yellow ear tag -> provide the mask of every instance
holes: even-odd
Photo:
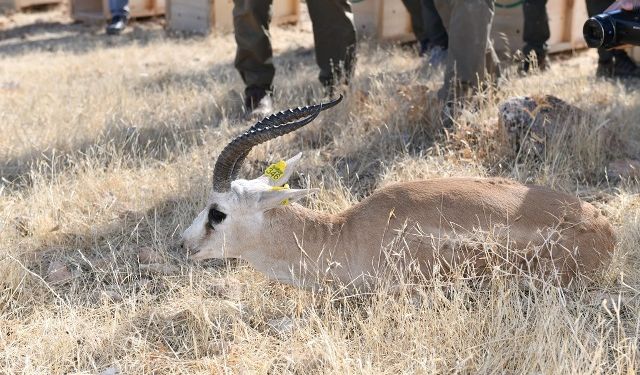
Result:
[[[268,177],[273,181],[277,181],[283,177],[285,173],[286,167],[286,162],[282,160],[274,164],[272,164],[265,170],[264,175]]]
[[[290,188],[288,184],[283,185],[285,186],[275,186],[271,188],[271,190],[276,191],[289,190]],[[290,204],[289,199],[286,199],[282,201],[281,204],[282,205],[284,206]]]

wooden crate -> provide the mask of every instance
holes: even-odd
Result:
[[[352,8],[354,15],[354,20],[358,35],[385,41],[397,41],[402,42],[416,40],[412,30],[411,17],[401,0],[361,0],[359,1],[353,1]]]
[[[20,10],[31,7],[35,6],[44,5],[49,5],[58,4],[62,2],[62,0],[0,0],[0,9],[9,10]]]
[[[551,35],[548,43],[549,53],[555,53],[570,50],[585,48],[586,44],[582,35],[582,27],[587,18],[586,6],[584,0],[549,0],[547,4],[547,10]],[[508,9],[496,8],[492,34],[497,50],[503,52],[512,52],[523,47],[522,33],[524,20],[522,7]]]
[[[71,0],[71,11],[72,17],[76,20],[86,22],[101,22],[111,18],[108,0]],[[165,11],[165,0],[129,0],[130,14],[130,18],[147,17],[164,15]]]
[[[355,0],[352,7],[357,30],[360,36],[366,36],[380,40],[399,41],[408,41],[416,39],[411,27],[411,18],[409,14],[401,0]],[[584,0],[549,0],[547,6],[551,35],[548,45],[551,53],[586,47],[582,34],[582,27],[587,18],[586,6]],[[492,36],[497,50],[503,52],[512,52],[523,47],[522,35],[523,29],[523,10],[521,6],[516,8],[496,8],[492,32]]]
[[[214,31],[221,33],[233,32],[233,0],[168,0],[168,28],[175,31],[179,31],[202,34],[207,34]],[[272,23],[277,25],[298,22],[300,14],[300,4],[299,0],[274,0],[272,7]]]

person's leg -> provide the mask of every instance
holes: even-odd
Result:
[[[439,47],[446,50],[448,47],[448,35],[442,19],[437,10],[433,0],[422,0],[423,21],[426,39],[428,39],[431,47]]]
[[[523,7],[524,22],[523,39],[524,43],[523,52],[525,58],[523,66],[523,70],[528,72],[531,62],[530,56],[532,52],[535,53],[536,58],[540,67],[544,69],[546,54],[546,44],[550,36],[550,32],[546,6],[547,0],[525,0]]]
[[[441,99],[450,100],[459,97],[464,97],[468,91],[476,88],[490,76],[499,74],[498,60],[490,40],[490,33],[494,12],[493,0],[436,0],[435,3],[449,34],[449,45],[444,85],[439,95]]]
[[[425,26],[423,22],[422,8],[421,4],[421,0],[402,0],[410,15],[412,24],[412,29],[415,36],[417,40],[421,46],[421,54],[424,47],[428,43],[428,39],[425,33]]]
[[[234,0],[233,19],[235,36],[237,47],[235,66],[242,78],[246,86],[245,93],[245,104],[248,110],[253,110],[258,106],[261,100],[271,92],[275,70],[272,59],[272,50],[269,29],[271,0]]]
[[[112,18],[113,17],[128,17],[129,15],[129,4],[128,6],[129,1],[127,0],[109,0],[109,5]]]
[[[121,33],[126,27],[127,21],[129,15],[129,11],[128,0],[109,0],[110,13],[112,17],[106,28],[106,33],[110,35],[117,35]]]
[[[313,26],[316,60],[320,68],[319,78],[323,85],[330,87],[342,82],[348,82],[354,70],[356,47],[356,34],[350,2],[346,0],[307,0],[310,16]]]

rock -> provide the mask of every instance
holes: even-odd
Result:
[[[60,261],[54,261],[49,264],[47,272],[46,280],[53,284],[63,284],[68,282],[73,279],[73,275],[67,266],[67,265]]]
[[[508,99],[499,106],[499,123],[515,147],[517,151],[532,152],[539,157],[543,155],[546,145],[554,136],[558,136],[562,129],[563,125],[574,123],[576,121],[566,121],[572,118],[578,118],[587,116],[586,112],[554,96],[546,95],[530,97],[525,96]]]
[[[607,176],[610,181],[616,181],[629,179],[640,178],[640,161],[631,159],[620,159],[609,163],[607,170]]]
[[[142,247],[138,249],[137,257],[140,264],[152,264],[165,263],[165,260],[162,254],[150,247]]]

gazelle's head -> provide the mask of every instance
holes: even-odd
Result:
[[[252,180],[236,179],[245,159],[252,148],[259,144],[294,131],[310,123],[324,110],[333,107],[343,99],[341,97],[328,103],[289,110],[272,115],[257,123],[244,133],[230,142],[224,149],[216,161],[213,176],[213,189],[206,206],[182,235],[182,245],[187,250],[190,259],[201,260],[212,258],[231,258],[242,257],[242,252],[255,246],[254,240],[261,231],[264,213],[285,203],[295,201],[313,192],[307,189],[290,189],[285,185],[292,174],[301,157],[301,153],[286,161],[282,161],[269,167],[264,175]]]

